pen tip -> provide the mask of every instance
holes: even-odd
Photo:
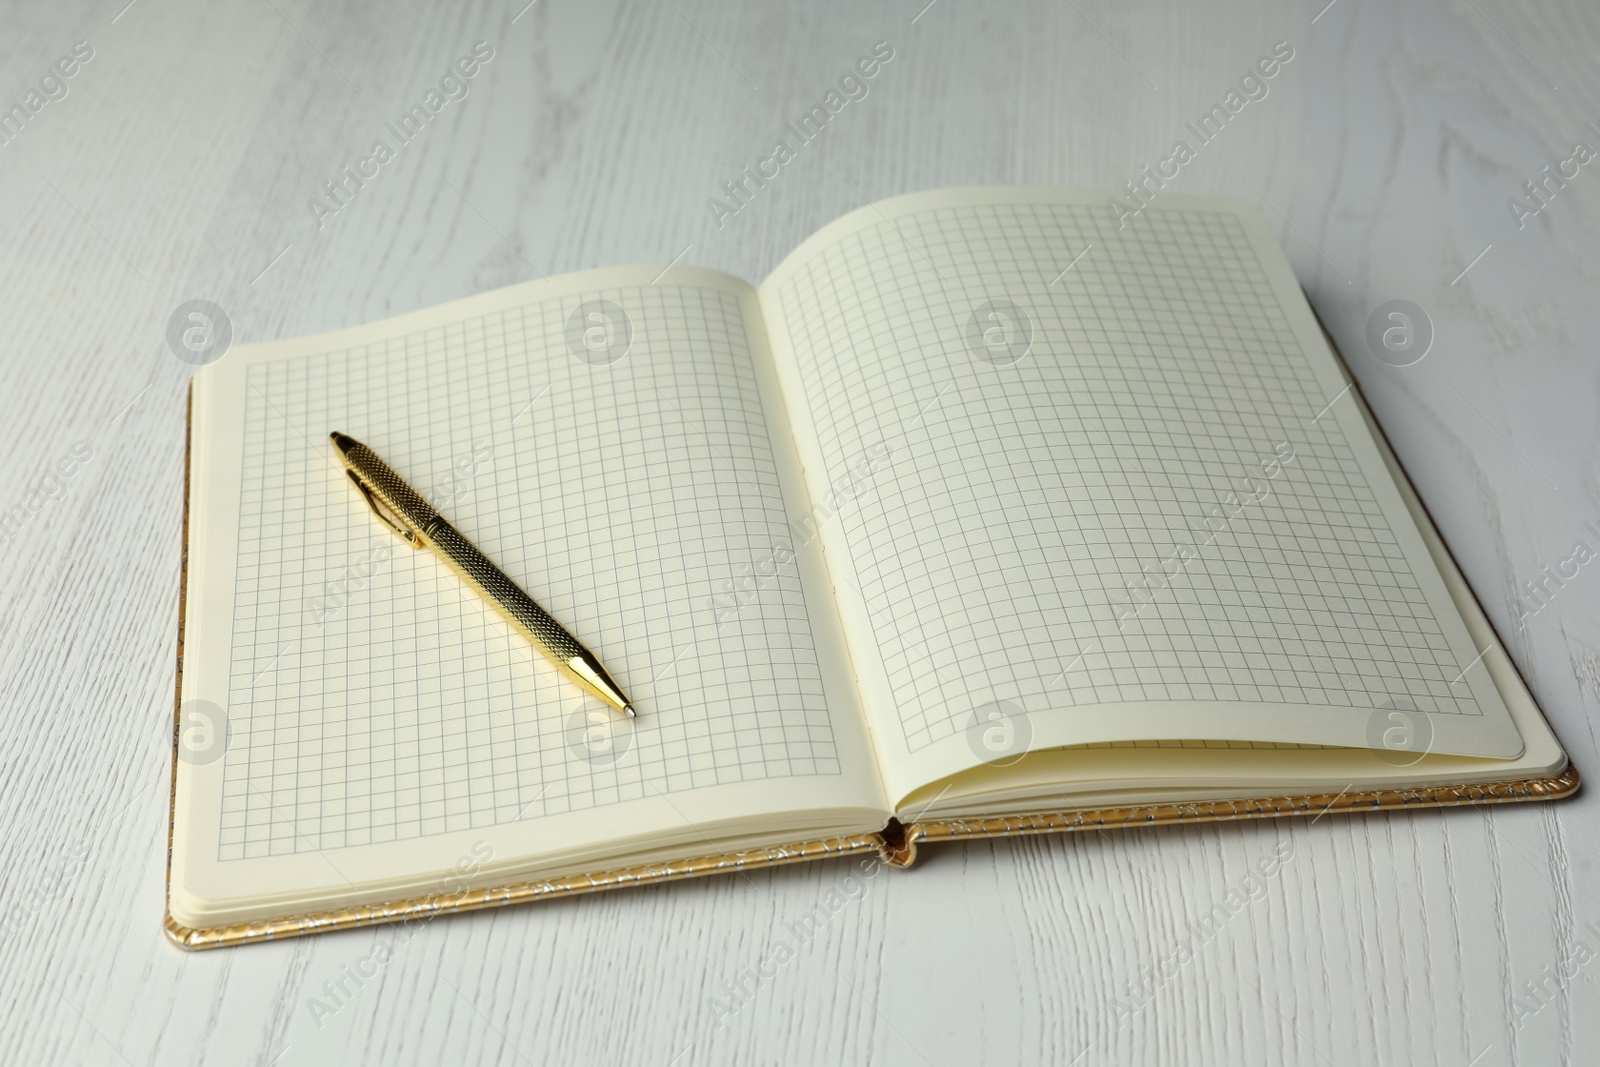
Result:
[[[630,704],[624,706],[623,710],[626,715],[631,718],[636,717],[636,712],[634,707]]]

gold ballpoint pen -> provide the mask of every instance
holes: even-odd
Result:
[[[433,508],[371,449],[346,434],[334,431],[329,437],[349,477],[378,516],[415,548],[430,548],[523,635],[579,685],[630,717],[637,713],[594,656]]]

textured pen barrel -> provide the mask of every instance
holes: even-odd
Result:
[[[586,688],[608,702],[622,709],[626,702],[619,689],[599,667],[599,661],[467,539],[443,518],[434,518],[424,531],[426,538],[440,555],[470,584],[480,591],[498,611]],[[592,679],[585,674],[598,675]]]

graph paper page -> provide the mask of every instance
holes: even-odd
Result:
[[[202,896],[236,894],[244,886],[353,882],[449,867],[480,838],[500,862],[538,854],[581,858],[640,833],[696,856],[736,814],[768,832],[846,812],[878,829],[884,804],[826,588],[813,574],[815,548],[773,558],[790,537],[786,482],[804,495],[772,378],[753,290],[712,272],[626,268],[517,287],[357,330],[232,353],[198,381],[185,696],[226,708],[231,739],[215,763],[179,766],[187,886]],[[368,444],[596,655],[640,710],[626,721],[577,689],[431,553],[411,550],[374,516],[332,457],[326,435],[338,429]]]
[[[1252,209],[1231,201],[1164,197],[1122,227],[1107,195],[1048,190],[975,190],[911,195],[857,211],[808,240],[761,285],[761,300],[814,498],[843,482],[854,490],[820,529],[890,792],[1034,747],[1155,740],[1371,746],[1395,710],[1425,715],[1437,753],[1515,757],[1523,744],[1356,408],[1271,234]]]

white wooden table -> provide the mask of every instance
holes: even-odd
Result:
[[[1600,934],[1600,804],[1595,791],[1560,805],[1021,840],[933,849],[913,874],[885,873],[718,1027],[729,993],[786,921],[807,913],[842,873],[822,864],[484,913],[432,922],[329,1018],[310,1005],[373,949],[371,930],[195,955],[172,948],[161,933],[186,381],[163,336],[179,303],[206,298],[227,309],[238,342],[293,336],[376,319],[509,283],[587,267],[680,259],[757,279],[812,230],[870,197],[983,182],[1119,186],[1155,161],[1279,39],[1296,58],[1174,181],[1175,189],[1257,198],[1518,665],[1582,771],[1600,775],[1600,565],[1585,566],[1535,613],[1522,585],[1561,563],[1600,519],[1600,160],[1581,167],[1535,216],[1506,203],[1583,143],[1600,149],[1600,9],[1586,2],[1316,0],[1295,10],[1268,2],[974,5],[951,0],[723,7],[705,0],[502,1],[407,9],[302,0],[69,0],[38,6],[13,1],[0,13],[0,102],[17,103],[81,40],[93,48],[0,150],[0,508],[23,506],[0,561],[0,910],[0,1060],[9,1063],[1131,1063],[1476,1064],[1592,1062],[1600,1033]],[[720,231],[706,201],[880,39],[896,56],[822,140]],[[320,229],[305,203],[481,39],[495,52],[472,86]],[[1415,302],[1433,323],[1432,351],[1409,368],[1380,364],[1365,345],[1367,316],[1392,298]],[[1263,855],[1293,850],[1270,889],[1206,939],[1191,928]],[[78,441],[92,457],[29,496]]]

